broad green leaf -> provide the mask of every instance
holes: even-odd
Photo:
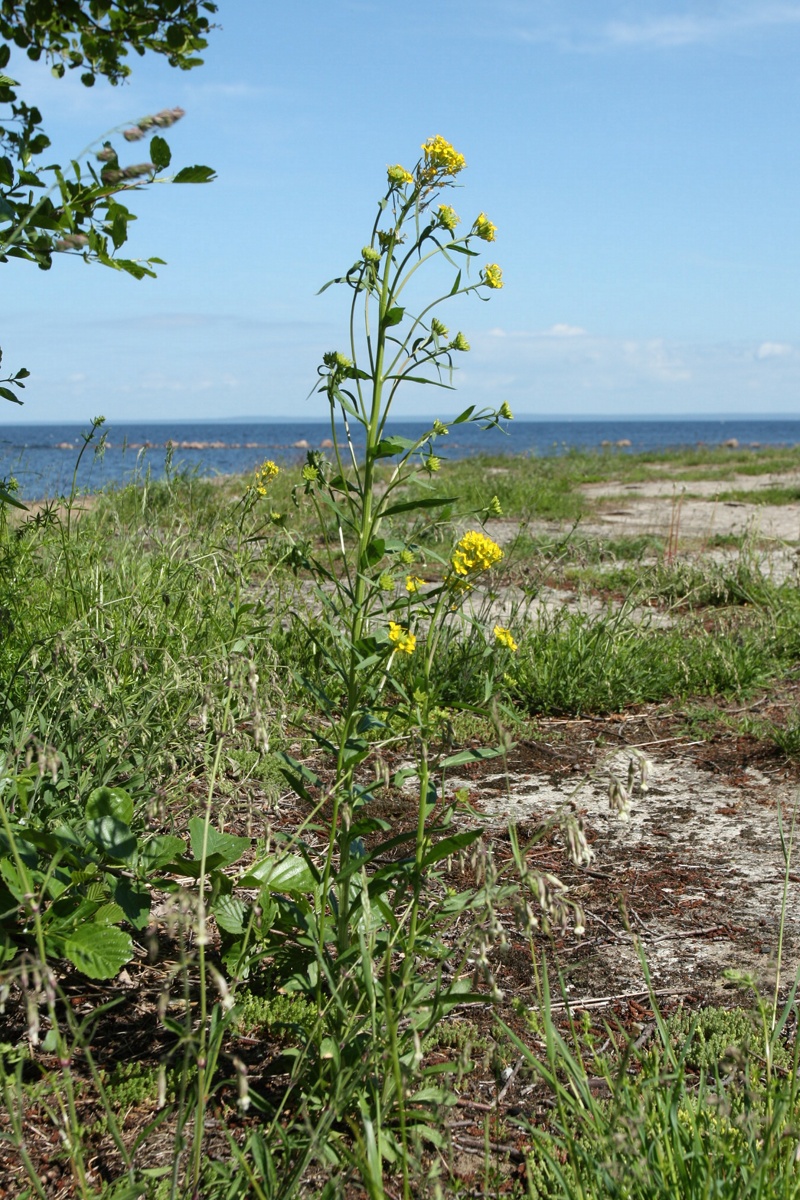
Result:
[[[137,840],[126,823],[111,815],[106,815],[88,821],[86,826],[88,839],[111,858],[121,861],[126,861],[132,858],[137,849]]]
[[[272,855],[254,864],[239,881],[240,886],[245,887],[263,886],[270,890],[290,893],[303,893],[311,891],[315,888],[317,880],[306,861],[298,855]]]
[[[64,942],[64,955],[84,974],[91,978],[100,979],[112,979],[133,956],[133,945],[131,937],[117,926],[101,925],[87,922],[76,929]]]
[[[175,176],[172,181],[173,183],[188,184],[205,183],[213,181],[216,177],[215,170],[207,166],[195,165],[190,167],[186,167],[180,170]]]
[[[2,859],[0,862],[0,873],[8,889],[18,902],[23,901],[28,892],[25,882],[21,877],[14,862],[9,859]]]
[[[248,918],[248,907],[240,898],[232,895],[226,895],[220,897],[211,909],[219,927],[231,935],[242,935]]]
[[[453,425],[463,423],[470,419],[475,410],[475,406],[471,405],[449,423]]]
[[[389,327],[397,325],[402,321],[406,310],[402,307],[394,307],[387,311],[384,320],[384,326]]]
[[[377,565],[385,555],[385,541],[380,538],[375,538],[369,543],[365,549],[364,555],[367,566],[370,567]]]
[[[175,836],[169,835],[161,835],[150,840],[139,848],[138,865],[138,871],[140,875],[146,875],[156,871],[177,859],[185,850],[185,844],[183,840]]]
[[[374,458],[378,458],[391,457],[404,451],[411,450],[417,445],[416,441],[396,435],[382,439],[375,448],[374,454]]]
[[[373,729],[385,729],[387,726],[385,721],[377,717],[369,711],[364,711],[360,717],[357,726],[357,733],[361,734]]]
[[[93,921],[99,924],[112,925],[118,924],[125,919],[125,914],[122,908],[118,903],[112,902],[108,902],[99,907],[94,913],[92,917]]]
[[[150,139],[150,162],[161,171],[163,167],[168,167],[173,160],[172,152],[166,142],[156,134],[156,137]]]
[[[244,852],[250,848],[251,842],[249,838],[236,836],[220,832],[209,826],[206,842],[206,868],[229,866],[239,860]],[[195,817],[189,821],[190,838],[192,855],[197,861],[201,861],[205,827],[203,818]]]
[[[137,930],[146,929],[150,914],[151,899],[149,890],[144,886],[124,877],[107,877],[114,899],[124,914],[125,919]]]
[[[88,798],[85,808],[85,816],[87,820],[96,819],[106,816],[112,816],[126,825],[131,825],[134,813],[134,805],[132,799],[124,789],[119,787],[104,787],[93,789]]]

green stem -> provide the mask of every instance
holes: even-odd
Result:
[[[207,918],[205,900],[209,833],[211,822],[213,798],[230,710],[232,689],[229,684],[227,691],[221,731],[218,740],[209,780],[204,820],[198,882],[198,918],[199,1016],[199,1033],[197,1055],[197,1104],[194,1128],[192,1178],[194,1191],[198,1190],[202,1163],[204,1120],[208,1100],[206,1078],[207,1072],[208,1032],[207,1026],[208,1012],[208,993],[206,963]]]

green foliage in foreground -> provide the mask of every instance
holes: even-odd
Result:
[[[665,1021],[656,1007],[652,1035],[642,1047],[624,1038],[621,1053],[602,1051],[572,1023],[567,1034],[555,1022],[545,985],[541,1026],[545,1053],[538,1054],[508,1031],[527,1065],[549,1090],[554,1100],[554,1117],[544,1128],[522,1123],[534,1142],[527,1170],[527,1194],[530,1200],[756,1200],[794,1200],[800,1193],[798,1041],[787,1047],[782,1035],[794,1008],[794,991],[780,1014],[771,1015],[762,1003],[752,1010],[703,1009],[696,1015],[680,1012]]]

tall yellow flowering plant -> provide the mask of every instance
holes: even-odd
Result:
[[[314,681],[314,695],[324,712],[324,724],[307,730],[331,758],[331,770],[319,774],[285,754],[285,774],[297,792],[324,814],[329,832],[327,856],[321,871],[307,858],[317,877],[315,960],[310,966],[322,1006],[336,978],[344,989],[357,945],[382,965],[370,970],[372,1004],[378,991],[404,1019],[408,1036],[424,1037],[461,987],[440,973],[434,986],[428,980],[425,1004],[410,1003],[423,985],[412,969],[422,939],[434,960],[432,935],[420,903],[422,885],[434,862],[464,849],[480,835],[479,829],[454,833],[434,824],[444,769],[490,752],[474,751],[432,760],[430,750],[435,708],[433,670],[439,632],[479,578],[502,558],[502,550],[479,528],[466,532],[448,554],[438,556],[437,583],[425,582],[420,547],[409,528],[454,501],[433,494],[430,480],[442,461],[433,448],[450,430],[438,419],[416,440],[393,434],[388,423],[401,389],[419,385],[450,388],[456,360],[470,349],[463,332],[451,333],[440,314],[441,307],[466,294],[485,299],[503,285],[500,267],[491,262],[475,268],[481,242],[494,243],[497,229],[484,211],[465,224],[445,197],[466,165],[464,156],[439,135],[427,139],[415,167],[391,165],[369,238],[349,271],[331,282],[351,292],[348,345],[323,355],[318,388],[329,404],[332,449],[328,460],[318,451],[309,452],[299,489],[318,511],[319,537],[296,554],[316,582],[316,605],[321,616],[310,621],[310,634],[324,686]],[[413,775],[418,789],[416,829],[366,850],[389,826],[370,811],[378,788],[405,784]],[[381,755],[384,747],[404,741],[415,750],[416,766],[390,776]],[[487,429],[512,416],[506,404],[498,410],[467,408],[451,424],[474,422]],[[436,261],[448,276],[431,301],[418,301],[420,272]],[[396,1101],[402,1125],[407,1061],[396,1052]],[[367,1003],[361,990],[345,1007]]]
[[[396,664],[417,654],[417,609],[438,618],[468,592],[471,579],[497,562],[503,553],[479,530],[464,535],[444,568],[445,580],[434,599],[415,583],[407,585],[405,598],[395,599],[394,592],[418,557],[418,551],[388,528],[393,520],[428,513],[453,501],[429,495],[409,496],[410,483],[430,489],[430,477],[441,465],[433,445],[449,431],[438,419],[416,441],[393,434],[387,425],[401,386],[422,385],[450,388],[456,359],[470,349],[463,332],[450,333],[438,310],[458,296],[473,294],[485,299],[503,284],[498,264],[486,263],[469,276],[473,258],[481,258],[477,245],[496,241],[497,228],[483,210],[467,225],[443,198],[466,166],[465,157],[439,134],[423,143],[420,158],[411,171],[398,163],[387,168],[387,186],[368,240],[352,267],[321,290],[338,283],[351,290],[349,346],[323,355],[318,389],[329,401],[333,462],[312,451],[303,473],[305,492],[318,507],[326,554],[314,557],[315,574],[325,582],[319,594],[326,612],[327,655],[344,693],[341,706],[330,704],[337,748],[336,783],[332,798],[333,824],[337,826],[343,805],[360,807],[361,795],[354,787],[356,767],[370,755],[372,742],[361,735],[381,719],[372,711],[372,699]],[[410,306],[420,271],[434,260],[453,270],[448,282],[432,300]],[[488,428],[511,416],[507,404],[497,410],[466,408],[451,424],[474,422]],[[420,865],[425,854],[424,815],[428,810],[429,781],[423,768],[416,862]],[[411,695],[430,695],[431,652],[426,652]],[[429,717],[418,705],[409,715],[424,734]],[[334,859],[333,841],[325,878],[327,883]],[[437,641],[429,629],[426,640],[428,651]],[[337,532],[330,535],[331,515]]]

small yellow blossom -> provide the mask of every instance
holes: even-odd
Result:
[[[255,471],[254,482],[254,486],[256,494],[262,497],[267,495],[268,486],[271,482],[279,473],[279,467],[271,460],[267,460]]]
[[[438,472],[441,467],[441,458],[435,455],[431,454],[425,458],[424,463],[425,466],[429,472]]]
[[[451,561],[452,571],[459,576],[464,576],[490,568],[503,557],[503,552],[499,546],[484,534],[478,531],[470,531],[465,533],[455,547]]]
[[[462,332],[458,332],[455,337],[451,342],[448,348],[458,351],[467,352],[470,350],[470,345],[466,338]]]
[[[499,625],[495,625],[493,631],[496,642],[513,653],[518,650],[518,646],[511,633],[508,629]]]
[[[437,217],[439,225],[448,231],[453,232],[458,224],[460,219],[451,206],[443,204],[438,206],[437,213]]]
[[[378,583],[379,588],[383,591],[393,591],[395,588],[395,581],[390,572],[384,572],[379,576]]]
[[[490,288],[499,289],[503,287],[502,274],[501,268],[496,264],[487,264],[483,270],[483,283]]]
[[[439,436],[444,436],[449,433],[449,429],[438,418],[433,421],[433,433]]]
[[[406,579],[406,589],[408,593],[416,594],[425,581],[421,578],[410,574]]]
[[[498,496],[494,495],[487,506],[487,515],[497,518],[502,517],[503,511]]]
[[[303,480],[309,483],[316,483],[320,478],[318,469],[312,465],[306,465],[302,468],[301,475]]]
[[[474,231],[479,238],[488,242],[492,242],[496,240],[497,227],[491,222],[484,212],[481,212],[474,223]]]
[[[410,549],[405,549],[400,552],[399,558],[401,563],[407,566],[412,564],[415,560],[415,555]]]
[[[362,248],[362,257],[365,262],[372,263],[376,263],[380,262],[381,254],[379,250],[371,246],[366,246]]]
[[[413,183],[413,176],[404,168],[401,165],[397,164],[387,169],[387,175],[389,183],[395,185],[400,185],[408,183]]]
[[[508,403],[505,400],[501,405],[499,411],[499,416],[508,420],[513,420],[513,414]]]
[[[389,621],[389,640],[393,647],[393,650],[401,653],[412,654],[416,646],[416,636],[395,622]]]
[[[439,337],[443,338],[447,337],[449,332],[448,329],[441,321],[434,317],[431,321],[431,325],[430,327],[431,333]]]
[[[428,172],[435,174],[455,175],[461,171],[466,165],[464,156],[455,150],[453,146],[440,135],[436,135],[429,138],[421,147],[425,157],[425,166]]]

